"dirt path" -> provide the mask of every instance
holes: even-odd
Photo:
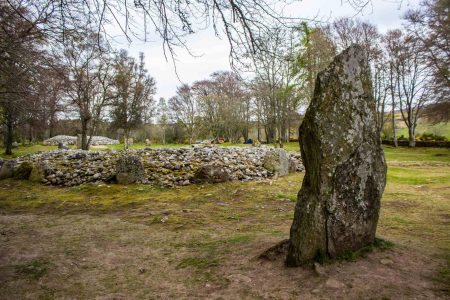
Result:
[[[96,215],[38,215],[29,214],[25,215],[0,215],[1,238],[0,255],[0,299],[70,298],[127,299],[133,298],[168,299],[189,299],[201,297],[219,299],[445,299],[445,294],[432,278],[442,261],[404,245],[396,245],[393,250],[377,251],[354,262],[343,262],[324,266],[320,275],[308,268],[285,268],[281,258],[271,262],[257,259],[258,254],[280,240],[268,235],[233,234],[228,239],[221,232],[220,228],[172,231],[172,227],[166,228],[163,223],[150,225],[132,222],[117,214]]]

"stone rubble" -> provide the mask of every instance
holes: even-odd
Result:
[[[58,135],[44,141],[42,145],[50,146],[48,145],[56,146],[61,143],[61,144],[70,145],[75,145],[77,142],[77,136]],[[93,136],[90,144],[91,146],[104,145],[112,145],[119,144],[118,140],[111,139],[107,137],[101,136]]]
[[[143,177],[136,182],[166,187],[183,186],[196,182],[194,178],[196,171],[205,166],[215,166],[228,173],[230,180],[238,180],[245,181],[266,179],[276,176],[273,172],[263,167],[264,156],[271,153],[275,150],[267,147],[256,148],[228,147],[215,147],[208,146],[204,147],[170,149],[142,149],[123,151],[105,151],[59,150],[47,151],[31,155],[23,156],[16,159],[17,165],[27,161],[37,167],[32,173],[34,181],[40,181],[45,184],[63,186],[72,186],[90,182],[116,182],[116,168],[118,160],[125,155],[133,155],[141,158],[145,171]],[[300,153],[286,152],[291,165],[297,165],[296,171],[304,171]]]

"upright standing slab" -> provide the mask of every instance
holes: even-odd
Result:
[[[379,134],[377,131],[375,102],[373,98],[369,68],[362,47],[353,45],[336,57],[329,67],[318,75],[313,98],[300,128],[300,138],[301,152],[306,171],[302,187],[298,195],[293,224],[291,228],[289,248],[286,263],[290,266],[300,265],[320,255],[335,257],[350,251],[355,251],[374,242],[380,207],[380,200],[386,183],[386,164]]]

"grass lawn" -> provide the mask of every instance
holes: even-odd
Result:
[[[211,299],[405,299],[448,299],[450,291],[450,151],[446,149],[415,149],[384,147],[388,164],[388,182],[383,198],[377,235],[394,243],[393,249],[376,250],[352,261],[341,261],[324,265],[325,276],[318,276],[309,267],[297,268],[285,268],[281,258],[271,261],[262,261],[256,257],[268,248],[288,237],[296,199],[303,177],[302,173],[262,182],[233,182],[211,185],[198,185],[169,189],[162,189],[144,185],[85,185],[67,188],[45,186],[24,181],[0,180],[0,299],[52,299],[56,298],[109,299],[188,299],[205,297]],[[295,150],[297,143],[287,145],[286,149]],[[339,283],[338,287],[333,287],[329,280]]]
[[[431,133],[433,134],[448,137],[446,138],[450,140],[450,122],[445,123],[444,122],[433,125],[425,123],[419,123],[416,129],[416,135],[418,136],[424,133]],[[407,138],[408,138],[408,132],[407,128],[403,125],[403,127],[398,130],[397,135],[398,136],[404,135],[403,136]]]

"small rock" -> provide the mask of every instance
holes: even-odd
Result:
[[[244,275],[240,274],[232,274],[233,275],[229,275],[227,278],[229,281],[237,283],[250,283],[252,281],[251,278],[248,277]]]
[[[345,287],[345,284],[335,279],[331,278],[330,278],[326,281],[325,285],[327,288],[336,289],[341,289]]]
[[[318,263],[316,262],[314,262],[314,269],[315,273],[319,276],[324,276],[326,275],[325,268]]]
[[[381,259],[380,262],[381,264],[385,265],[389,265],[393,264],[393,261],[390,259],[389,259],[383,258],[385,259]]]

